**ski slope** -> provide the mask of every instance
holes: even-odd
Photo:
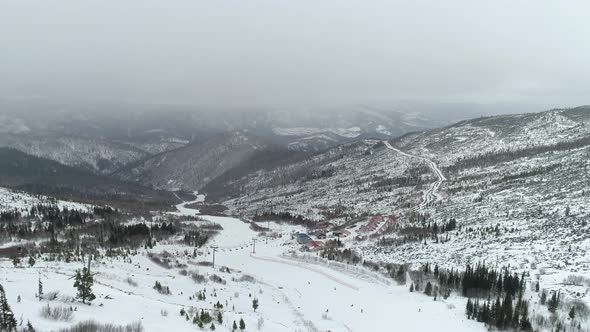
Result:
[[[407,285],[398,285],[361,267],[337,268],[316,262],[295,260],[290,253],[299,252],[299,245],[291,237],[291,233],[300,227],[271,223],[271,231],[279,233],[282,237],[266,241],[239,219],[227,217],[199,216],[206,221],[191,220],[186,222],[219,222],[224,230],[194,255],[193,248],[174,242],[159,243],[152,249],[142,249],[127,257],[101,257],[92,263],[96,299],[89,307],[74,299],[75,293],[72,277],[84,264],[74,261],[70,263],[39,260],[34,267],[23,265],[15,269],[9,259],[0,260],[0,282],[6,290],[8,300],[16,317],[25,323],[29,320],[38,331],[55,331],[81,321],[91,319],[105,323],[125,324],[141,322],[146,332],[171,331],[194,331],[198,329],[192,322],[179,314],[181,309],[188,311],[211,310],[217,301],[224,304],[222,323],[215,322],[217,331],[231,331],[232,322],[244,319],[248,331],[288,332],[321,331],[451,331],[455,332],[486,331],[483,325],[467,319],[464,314],[465,299],[453,295],[445,300],[436,300],[418,292],[410,293]],[[41,317],[40,310],[48,304],[52,307],[72,307],[74,317],[68,321],[54,321]],[[45,295],[58,290],[56,299],[39,301],[35,296],[39,275],[43,282]],[[173,264],[167,267],[154,263],[148,255],[169,255]],[[179,205],[179,215],[194,216],[199,212],[187,207],[192,201]],[[171,292],[168,296],[157,292],[152,288],[156,281],[170,288]],[[200,263],[212,260],[212,245],[217,246],[214,268]],[[207,299],[202,301],[195,300],[195,292],[206,289]],[[195,283],[190,274],[195,272],[205,277],[204,281]],[[252,301],[255,297],[260,301],[258,310],[253,310]],[[221,277],[225,283],[217,283],[210,280],[213,275]],[[253,254],[253,239],[258,240]],[[221,270],[222,266],[228,267],[231,271]]]

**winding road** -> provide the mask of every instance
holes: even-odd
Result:
[[[422,201],[418,207],[419,209],[424,208],[433,202],[441,200],[443,198],[437,192],[442,184],[443,182],[447,180],[435,162],[427,158],[414,155],[405,152],[394,147],[387,141],[383,141],[383,142],[387,148],[407,157],[417,159],[426,162],[435,174],[437,176],[438,180],[432,183],[426,191],[423,196]]]

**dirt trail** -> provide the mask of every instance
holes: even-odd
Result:
[[[422,201],[418,207],[418,208],[422,208],[426,207],[433,202],[441,200],[442,198],[437,192],[443,182],[447,180],[435,162],[427,158],[414,155],[405,152],[398,149],[394,147],[387,141],[383,141],[383,142],[387,148],[405,156],[416,159],[426,162],[435,174],[437,176],[438,180],[431,184],[424,194]]]

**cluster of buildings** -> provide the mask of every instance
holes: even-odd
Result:
[[[382,233],[390,226],[395,222],[395,216],[391,215],[385,216],[377,215],[371,217],[368,223],[360,227],[359,232],[365,233],[369,233],[373,232]]]
[[[314,228],[314,232],[310,232],[311,236],[305,233],[294,233],[293,238],[300,244],[304,246],[309,250],[317,249],[322,247],[324,243],[320,240],[325,240],[330,229],[336,228],[336,225],[327,222],[318,223]],[[379,215],[371,216],[368,222],[360,227],[358,231],[361,233],[371,233],[376,232],[380,234],[387,230],[390,226],[394,224],[396,219],[394,215],[383,216]],[[351,231],[347,229],[342,228],[331,231],[332,236],[339,239],[348,237],[351,235]],[[318,240],[313,240],[312,236],[316,238]]]

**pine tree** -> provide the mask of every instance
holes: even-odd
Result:
[[[43,284],[40,277],[41,276],[39,273],[38,286],[38,298],[40,302],[43,298]]]
[[[243,318],[240,318],[239,326],[240,330],[245,330],[246,326],[244,321]]]
[[[573,306],[571,309],[571,311],[570,309],[568,316],[569,314],[570,319],[574,319],[575,317],[575,311]]]
[[[219,324],[222,324],[223,323],[223,319],[221,311],[219,311],[217,315],[217,320]]]
[[[16,331],[17,323],[13,313],[7,301],[6,295],[4,289],[2,285],[0,285],[0,331],[5,331],[9,332]]]
[[[36,332],[34,328],[30,322],[31,321],[27,321],[27,323],[26,327],[24,331],[27,332]]]
[[[473,312],[473,303],[470,298],[469,298],[466,305],[466,314],[468,319],[471,319]]]
[[[532,331],[532,325],[528,316],[528,305],[526,301],[525,300],[522,304],[521,311],[522,311],[520,323],[520,329],[525,332]]]
[[[509,293],[506,293],[506,296],[503,303],[503,312],[504,320],[502,328],[509,326],[512,320],[513,312],[512,303],[512,299]]]
[[[236,331],[238,328],[238,327],[235,320],[234,319],[232,327],[232,331]]]
[[[410,292],[414,292],[414,284],[412,283],[410,287]]]
[[[77,297],[82,299],[83,304],[84,303],[93,301],[96,298],[92,291],[93,282],[93,278],[88,268],[84,267],[82,271],[78,270],[76,272],[74,286],[78,291]]]
[[[256,311],[259,306],[258,299],[253,299],[252,304],[253,310]]]
[[[432,294],[432,284],[429,282],[428,282],[425,288],[425,289],[424,293],[429,296]]]
[[[215,330],[216,328],[214,324],[215,323],[211,323],[210,330]]]
[[[553,292],[552,295],[551,299],[547,302],[548,308],[548,309],[551,313],[555,313],[557,309],[558,305],[558,297],[556,292]]]

